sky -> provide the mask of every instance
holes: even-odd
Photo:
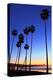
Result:
[[[45,33],[44,29],[45,25],[43,20],[41,18],[40,14],[43,9],[47,8],[49,11],[50,16],[49,16],[47,21],[46,22],[47,37],[47,41],[48,51],[48,60],[50,65],[51,63],[51,59],[52,55],[51,48],[51,6],[47,6],[33,5],[27,5],[21,4],[23,5],[17,4],[10,4],[8,5],[9,9],[9,17],[8,15],[9,19],[9,26],[8,26],[10,30],[9,37],[10,35],[9,41],[9,45],[10,43],[9,50],[10,50],[9,53],[11,50],[13,36],[11,35],[11,31],[15,28],[17,31],[18,35],[21,33],[23,33],[24,37],[24,43],[22,44],[21,53],[20,59],[20,63],[23,63],[24,61],[25,56],[26,52],[26,50],[24,48],[25,42],[26,44],[26,39],[25,35],[23,31],[25,28],[26,27],[27,27],[33,24],[35,27],[35,32],[33,33],[33,37],[32,52],[32,64],[46,64],[46,58],[45,43]],[[15,62],[18,50],[18,47],[17,49],[16,44],[18,40],[18,36],[17,35],[14,39],[13,49],[11,57],[11,62]],[[28,36],[28,40],[29,48],[27,55],[27,62],[29,65],[30,53],[30,48],[31,36],[31,32]]]

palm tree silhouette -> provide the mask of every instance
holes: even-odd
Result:
[[[27,37],[29,33],[29,29],[27,27],[24,29],[24,33],[26,36],[26,44],[27,42]]]
[[[25,71],[28,69],[26,68],[27,66],[27,51],[29,48],[28,44],[25,44],[24,49],[26,49],[25,61]]]
[[[26,45],[24,47],[26,50],[25,62],[25,66],[26,64],[27,66],[27,48],[29,47],[27,43],[28,43],[27,38],[27,37],[29,33],[29,31],[27,27],[24,29],[24,33],[26,36]],[[26,66],[25,67],[25,72],[26,70]]]
[[[19,63],[21,52],[21,46],[23,42],[24,44],[24,37],[22,33],[18,35],[20,36],[18,37],[19,39],[19,43],[18,41],[19,45],[20,48],[19,49],[18,61],[18,65]]]
[[[21,46],[23,42],[24,44],[24,37],[22,33],[21,34],[20,33],[18,37],[18,41],[16,45],[16,46],[18,49],[18,50],[15,63],[17,63],[17,59],[18,57],[18,62],[17,71],[18,69],[19,63],[21,52]]]
[[[21,45],[20,42],[17,42],[16,46],[18,49],[16,58],[15,65],[17,62],[17,58],[18,60],[18,65],[19,63],[19,57],[18,59],[19,55],[19,49]],[[17,69],[18,71],[18,67],[17,65]]]
[[[43,20],[44,20],[45,24],[44,31],[45,29],[45,40],[46,52],[46,58],[47,70],[47,74],[48,72],[48,52],[47,43],[47,39],[46,26],[46,20],[48,19],[49,15],[49,11],[47,9],[43,9],[40,15]]]
[[[9,57],[9,63],[10,61],[13,49],[14,37],[17,36],[17,32],[16,29],[13,29],[11,33],[13,37],[12,42],[11,51],[8,57]]]
[[[30,60],[29,71],[31,71],[31,63],[32,51],[32,46],[33,38],[33,34],[35,30],[34,24],[33,26],[32,24],[29,28],[29,32],[31,32],[31,42],[30,53]]]
[[[16,46],[18,49],[17,55],[16,58],[16,62],[14,63],[17,63],[18,54],[19,52],[20,42],[17,42]]]

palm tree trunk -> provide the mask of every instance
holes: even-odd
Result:
[[[30,60],[29,71],[31,71],[31,63],[32,51],[32,44],[33,36],[33,32],[31,35],[31,42],[30,53]]]
[[[19,50],[19,47],[18,49],[16,58],[15,65],[17,62]],[[18,67],[17,65],[17,69],[18,71]]]
[[[9,62],[10,62],[13,49],[14,37],[13,37],[11,49],[11,52],[9,56],[10,58],[9,57]]]
[[[25,62],[25,72],[27,69],[27,49],[26,51]]]
[[[27,69],[27,50],[26,48],[26,53],[25,58],[23,64],[24,65],[25,63],[25,72]],[[26,37],[26,45],[28,43],[27,38],[27,34]],[[21,67],[21,69],[22,69],[22,68]]]
[[[25,63],[25,72],[27,68],[27,50],[26,48],[26,52]],[[26,37],[26,45],[28,43],[27,38],[27,34]]]
[[[26,48],[26,53],[24,62],[23,65],[25,62],[25,72],[27,68],[27,50]],[[27,34],[26,37],[26,45],[28,41],[27,40]]]
[[[18,64],[19,66],[19,62],[21,53],[21,45],[19,49],[18,61]]]
[[[16,63],[18,58],[19,48],[18,49],[16,58],[15,65]]]
[[[25,63],[25,72],[27,68],[27,48],[26,50],[25,58],[23,64],[24,65]],[[27,38],[27,34],[26,37],[26,45],[28,43]],[[22,68],[21,67],[21,69],[22,69]]]
[[[46,27],[46,20],[45,22],[45,39],[46,51],[46,60],[47,70],[47,74],[48,72],[48,53],[47,42],[47,38]]]

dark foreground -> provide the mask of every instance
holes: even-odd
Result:
[[[22,76],[35,75],[41,75],[52,74],[50,73],[43,72],[33,71],[12,71],[12,70],[8,72],[8,76],[12,77],[15,76]]]
[[[25,69],[25,65],[20,65],[12,64],[8,64],[7,70],[7,72],[8,70],[7,75],[11,77],[16,76],[23,76],[36,75],[41,75],[52,74],[50,73],[43,72],[35,71],[25,71],[24,69],[24,72],[21,68],[21,70],[15,70],[15,66],[17,66],[18,69],[19,67],[22,68],[24,67]],[[10,71],[10,66],[12,69]],[[29,65],[28,66],[29,68]],[[33,65],[32,66],[33,68]]]

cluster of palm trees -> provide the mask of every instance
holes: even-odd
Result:
[[[27,37],[29,33],[31,33],[31,46],[30,46],[30,64],[29,64],[29,71],[31,71],[31,57],[32,57],[32,40],[33,40],[33,34],[35,30],[35,26],[34,25],[32,25],[27,28],[27,27],[24,29],[24,33],[26,35],[26,43],[24,47],[26,50],[25,62],[26,64],[25,65],[27,65],[27,51],[29,48],[28,42],[27,42],[28,40],[27,40],[28,38]],[[26,68],[26,67],[25,68]],[[25,69],[26,70],[26,69]]]
[[[35,29],[34,25],[30,25],[30,26],[25,28],[24,31],[23,31],[26,37],[26,43],[24,47],[25,51],[26,49],[25,61],[24,59],[25,65],[25,71],[28,69],[26,68],[27,62],[27,50],[29,49],[28,40],[27,41],[28,37],[27,39],[29,32],[31,35],[31,40],[30,53],[30,60],[29,67],[29,71],[31,71],[31,64],[32,50],[32,46],[33,38],[33,34],[35,30]],[[16,55],[16,60],[15,64],[17,62],[17,58],[18,58],[18,64],[19,64],[21,53],[21,47],[24,42],[24,37],[22,33],[20,35],[19,33],[19,36],[17,32],[17,30],[13,29],[12,34],[13,38],[12,43],[11,52],[8,57],[9,57],[9,62],[10,62],[13,49],[14,37],[17,36],[18,35],[18,37],[18,42],[17,40],[16,46],[18,49],[17,56]],[[46,26],[46,20],[48,19],[49,13],[48,9],[43,9],[40,15],[41,17],[41,19],[43,19],[45,23],[44,31],[45,33],[45,39],[46,53],[46,58],[47,70],[47,74],[48,72],[48,52],[47,43],[47,39]]]
[[[17,30],[13,29],[12,34],[13,37],[12,41],[11,52],[9,58],[9,62],[10,62],[13,49],[14,37],[15,36],[19,35],[18,36],[18,40],[16,44],[16,46],[18,49],[16,59],[15,63],[17,63],[17,58],[18,60],[18,66],[19,64],[21,53],[21,47],[24,42],[24,35],[22,33],[18,35]],[[32,35],[35,30],[35,27],[33,25],[29,25],[31,26],[25,28],[24,31],[23,31],[26,36],[26,43],[24,47],[25,51],[26,49],[25,61],[24,59],[25,65],[25,72],[27,69],[27,51],[29,48],[29,46],[27,40],[28,38],[27,37],[30,32],[31,34],[31,42],[30,55],[30,62],[29,66],[30,64],[29,68],[31,65],[31,60],[32,48],[32,38],[33,40],[32,36],[34,35]],[[28,69],[31,70],[31,68]],[[17,68],[18,70],[18,67]]]

